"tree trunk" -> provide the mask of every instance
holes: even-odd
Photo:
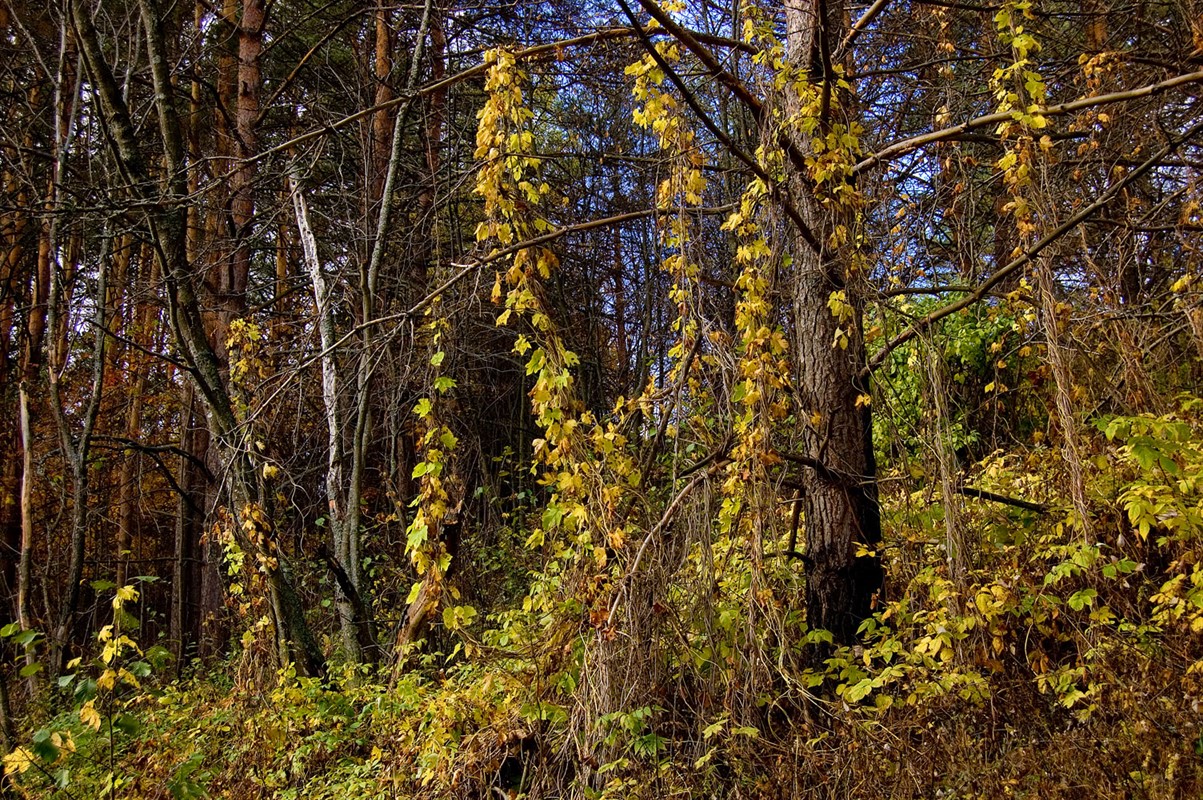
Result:
[[[344,648],[349,659],[360,663],[375,652],[374,630],[368,617],[358,578],[358,535],[350,526],[358,527],[358,516],[350,513],[349,504],[360,500],[355,486],[345,490],[343,475],[343,432],[345,421],[339,396],[339,382],[334,321],[329,292],[318,254],[316,241],[308,220],[307,205],[298,179],[294,176],[291,181],[291,193],[297,229],[313,291],[318,322],[323,401],[327,425],[327,467],[325,485],[327,497],[328,521],[334,545],[334,561],[331,566],[337,578],[335,596]]]
[[[867,554],[881,539],[870,416],[865,383],[860,376],[865,363],[862,322],[861,276],[853,274],[850,246],[831,243],[838,225],[852,226],[851,212],[832,211],[838,203],[824,203],[804,164],[785,160],[791,195],[803,220],[815,234],[821,247],[811,247],[800,230],[796,235],[794,301],[797,366],[797,398],[802,418],[811,420],[804,433],[804,451],[812,466],[804,472],[804,521],[808,554],[806,601],[809,627],[831,631],[838,643],[854,641],[859,623],[870,614],[876,594],[882,589],[883,575],[879,557]],[[806,74],[825,94],[816,135],[827,133],[834,124],[847,124],[849,98],[835,87],[829,56],[846,28],[842,4],[823,0],[807,0],[786,6],[788,64]],[[798,94],[786,90],[786,115],[804,113]],[[842,320],[828,304],[841,291],[850,310]],[[799,153],[812,151],[810,137],[799,132],[792,134]]]
[[[66,362],[65,339],[59,343],[53,332],[58,328],[60,303],[67,304],[53,268],[49,301],[48,327],[54,343],[50,349],[48,369],[51,407],[58,426],[62,449],[71,471],[73,493],[70,542],[66,582],[66,596],[61,602],[51,647],[49,666],[51,674],[57,675],[63,669],[80,600],[87,538],[90,497],[89,465],[92,434],[99,411],[104,385],[105,352],[107,321],[107,285],[109,248],[112,238],[106,233],[98,264],[93,330],[95,335],[92,358],[92,383],[77,438],[72,435],[59,385],[58,375],[59,365]]]
[[[134,536],[142,476],[140,467],[141,457],[135,449],[129,448],[123,451],[118,473],[118,497],[116,557],[116,582],[118,586],[125,586],[128,579],[129,558]],[[131,442],[141,436],[143,403],[150,366],[146,355],[129,347],[128,368],[133,375],[132,385],[127,388],[128,401],[124,437]],[[134,307],[135,329],[132,333],[134,341],[144,342],[149,332],[150,314],[139,313],[142,309]]]
[[[32,501],[33,478],[32,437],[29,412],[28,391],[26,382],[22,381],[19,387],[19,419],[22,454],[22,474],[19,500],[21,527],[17,592],[17,609],[19,625],[23,631],[33,630],[33,625],[30,593],[32,589],[32,560],[33,538]],[[33,643],[25,645],[25,659],[28,666],[37,661]],[[29,676],[29,695],[33,696],[35,687],[34,676]]]
[[[167,203],[149,193],[154,186],[127,107],[105,58],[91,13],[84,0],[72,0],[71,11],[98,104],[107,117],[112,135],[109,139],[128,177],[134,197],[156,208],[145,216],[167,290],[168,309],[173,338],[207,407],[209,425],[216,438],[223,468],[229,477],[235,517],[234,532],[244,550],[263,556],[271,603],[277,627],[278,657],[282,663],[295,661],[301,669],[312,674],[324,672],[324,658],[306,624],[285,554],[277,546],[268,508],[266,523],[251,516],[254,538],[243,527],[243,515],[256,504],[264,504],[265,490],[259,483],[217,355],[203,323],[195,271],[187,259],[186,173],[182,131],[175,105],[159,11],[154,0],[140,0],[167,176]]]

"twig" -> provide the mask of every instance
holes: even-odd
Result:
[[[628,581],[636,573],[646,549],[650,543],[672,520],[679,506],[689,492],[709,476],[710,470],[697,473],[693,479],[682,488],[666,508],[660,520],[648,533],[642,543],[631,566],[626,572],[620,582],[620,591],[616,592],[607,619],[607,625],[612,624],[619,602],[620,597],[625,594]]]
[[[840,61],[849,47],[855,40],[886,6],[890,0],[876,0],[851,26],[848,32],[838,46],[832,58],[836,61]]]
[[[1049,506],[1033,502],[1010,497],[973,487],[958,487],[953,491],[965,496],[1012,506],[1040,513],[1047,513]]]

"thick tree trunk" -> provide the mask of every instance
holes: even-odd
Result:
[[[821,246],[817,251],[799,232],[796,238],[794,298],[798,403],[802,418],[810,420],[804,435],[804,451],[811,465],[804,473],[804,521],[808,557],[806,599],[809,626],[829,630],[840,643],[854,640],[859,623],[868,616],[884,579],[879,559],[874,555],[858,555],[858,551],[871,551],[881,538],[880,517],[876,491],[871,421],[867,404],[858,401],[868,391],[860,376],[865,360],[858,276],[852,273],[849,246],[832,246],[829,239],[838,226],[852,221],[832,210],[835,204],[824,204],[803,165],[787,159],[789,186],[801,217],[816,235]],[[805,0],[786,6],[787,52],[790,65],[808,74],[815,85],[834,83],[829,54],[841,40],[845,28],[844,11],[838,0]],[[847,112],[847,97],[824,102],[817,131],[824,133]],[[845,320],[835,316],[829,304],[834,293],[843,292],[852,313]],[[786,91],[787,115],[802,112],[798,95]],[[806,136],[795,133],[796,149],[803,154],[812,150]],[[823,91],[837,92],[833,85]]]

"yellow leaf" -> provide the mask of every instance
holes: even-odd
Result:
[[[33,754],[27,749],[23,747],[14,750],[3,757],[5,775],[21,774],[28,770],[33,762]]]
[[[101,726],[101,718],[99,714],[95,709],[94,700],[89,700],[80,708],[80,719],[83,724],[90,727],[95,731],[99,730]]]
[[[116,590],[116,594],[113,600],[113,608],[120,608],[126,602],[133,602],[138,600],[138,590],[132,586],[126,586],[120,587]]]

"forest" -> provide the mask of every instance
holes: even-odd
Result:
[[[1203,791],[1203,7],[1201,0],[414,0],[401,4],[329,0],[0,0],[0,795],[27,798],[1199,798]]]

